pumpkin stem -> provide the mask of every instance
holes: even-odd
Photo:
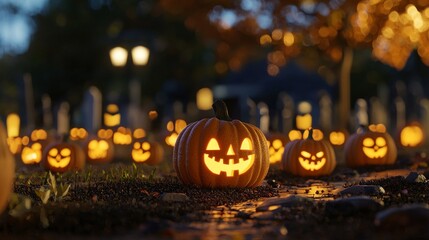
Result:
[[[230,118],[226,104],[221,100],[217,100],[213,103],[212,107],[215,113],[216,118],[220,119],[221,120],[228,121],[232,121],[232,119]]]
[[[307,139],[312,140],[314,140],[313,135],[313,128],[310,127],[308,130],[308,135]]]

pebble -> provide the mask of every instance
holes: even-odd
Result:
[[[419,183],[425,182],[426,181],[426,177],[422,174],[420,174],[416,172],[410,172],[408,176],[405,179],[405,181],[412,183],[414,182]]]
[[[375,195],[384,194],[385,192],[384,188],[380,186],[376,185],[355,185],[353,186],[352,186],[340,191],[339,194],[340,195],[344,196],[345,195],[355,196],[356,195],[367,195],[371,196]]]
[[[182,202],[189,201],[189,197],[184,193],[162,193],[160,197],[162,201],[171,202]]]
[[[281,197],[269,198],[267,199],[255,209],[259,212],[274,210],[277,209],[276,206],[283,207],[292,207],[301,206],[305,204],[314,202],[314,200],[310,198],[293,195],[286,197]]]
[[[429,205],[425,204],[410,204],[399,207],[392,207],[388,209],[382,211],[376,214],[374,221],[375,225],[383,229],[393,230],[394,229],[400,229],[405,230],[409,232],[418,232],[425,233],[427,237],[428,233],[429,226]]]
[[[384,205],[384,201],[374,199],[368,196],[354,196],[346,198],[341,198],[331,201],[327,201],[325,210],[328,214],[337,215],[350,215],[354,213],[361,212],[372,212],[377,211]]]

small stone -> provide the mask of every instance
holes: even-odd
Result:
[[[251,217],[255,219],[262,220],[273,220],[275,219],[274,214],[273,212],[255,212]]]
[[[412,183],[414,182],[421,183],[426,181],[426,177],[422,174],[420,174],[416,172],[410,172],[408,176],[405,179],[405,181]]]
[[[180,202],[189,201],[189,197],[186,194],[182,193],[163,193],[160,197],[162,201],[171,202]]]
[[[314,201],[313,199],[294,195],[290,195],[292,196],[285,197],[281,197],[269,198],[267,199],[261,204],[256,208],[256,211],[269,211],[277,209],[276,205],[277,206],[282,207],[292,207],[301,206],[309,203],[313,203]]]
[[[380,200],[373,199],[368,196],[355,196],[347,198],[342,198],[327,202],[325,209],[327,213],[334,215],[350,215],[359,212],[371,212],[379,210],[383,205],[384,207],[384,202]]]
[[[391,231],[394,230],[405,231],[409,234],[421,234],[420,237],[428,236],[429,234],[427,230],[429,227],[429,205],[425,204],[412,204],[408,205],[405,205],[401,207],[393,207],[382,211],[376,214],[374,222],[377,227]]]
[[[353,186],[352,186],[340,191],[339,194],[340,195],[344,196],[345,195],[355,196],[356,195],[367,195],[371,196],[375,195],[384,194],[385,192],[384,188],[380,186],[376,185],[355,185]]]

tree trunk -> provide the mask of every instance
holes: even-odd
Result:
[[[353,61],[353,50],[349,47],[345,47],[343,55],[343,59],[340,72],[339,93],[339,123],[341,128],[347,128],[349,124],[348,124],[350,117],[350,96],[351,98],[350,90],[350,81],[351,69]]]

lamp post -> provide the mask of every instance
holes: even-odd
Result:
[[[135,128],[140,127],[141,123],[140,107],[141,87],[141,83],[134,73],[132,76],[130,73],[130,67],[141,67],[147,65],[149,58],[150,52],[148,48],[144,46],[139,45],[132,48],[131,51],[131,60],[132,66],[128,62],[128,58],[129,52],[126,48],[120,47],[115,47],[111,49],[109,54],[112,65],[115,67],[121,68],[126,67],[127,69],[127,80],[130,80],[129,87],[129,91],[130,103],[128,111],[128,116],[130,123],[131,127]]]

